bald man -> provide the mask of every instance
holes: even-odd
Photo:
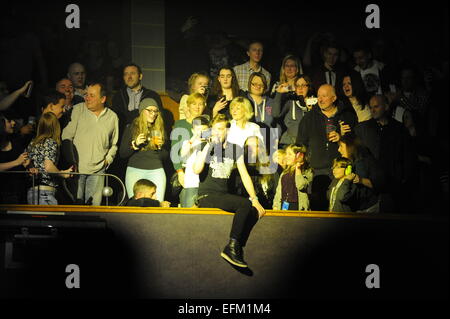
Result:
[[[392,117],[388,101],[384,95],[375,95],[370,99],[369,106],[372,115],[372,119],[359,123],[355,128],[355,132],[363,144],[368,147],[371,152],[378,161],[386,176],[387,183],[387,187],[381,195],[380,206],[380,211],[384,213],[398,213],[414,211],[413,202],[410,198],[416,181],[417,154],[413,146],[411,137],[404,125]]]
[[[357,122],[357,118],[353,109],[344,106],[344,104],[338,102],[335,90],[333,86],[327,84],[320,86],[318,92],[318,104],[313,106],[312,110],[305,114],[299,125],[297,140],[297,144],[303,144],[308,148],[310,156],[309,158],[310,164],[314,171],[314,176],[311,193],[311,210],[328,210],[328,202],[326,196],[326,191],[332,179],[331,170],[333,159],[339,156],[338,147],[339,134],[343,135],[348,132],[352,131]]]
[[[74,89],[75,89],[75,95],[78,95],[84,98],[84,96],[86,93],[86,84],[85,86],[86,78],[86,72],[85,67],[81,64],[77,62],[76,62],[69,65],[68,71],[67,75],[68,79],[72,81]]]

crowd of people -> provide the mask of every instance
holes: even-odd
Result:
[[[442,112],[449,105],[440,105],[440,85],[448,80],[448,69],[432,79],[428,75],[421,77],[417,67],[411,64],[387,65],[374,59],[369,47],[357,45],[352,51],[353,61],[351,65],[338,62],[343,48],[331,40],[321,46],[321,62],[314,66],[309,55],[302,58],[291,53],[282,58],[279,74],[273,75],[263,67],[264,45],[259,41],[250,41],[247,50],[248,61],[242,64],[219,67],[214,77],[198,71],[187,78],[188,90],[179,100],[179,119],[169,129],[160,95],[142,85],[143,73],[139,66],[131,62],[123,67],[123,88],[108,97],[104,82],[86,82],[90,74],[82,64],[76,62],[68,65],[67,76],[59,80],[52,89],[43,96],[39,112],[26,123],[14,115],[14,101],[31,89],[31,80],[12,93],[3,87],[0,96],[0,171],[23,171],[27,174],[3,175],[0,192],[0,202],[6,204],[77,204],[102,205],[106,172],[118,176],[125,184],[126,205],[134,206],[187,207],[214,207],[235,213],[229,242],[221,256],[237,266],[245,267],[242,251],[252,227],[267,209],[282,210],[383,213],[427,213],[430,207],[442,208],[448,201],[448,145],[442,144],[441,132],[446,130]]]

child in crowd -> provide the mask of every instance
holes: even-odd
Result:
[[[73,171],[73,166],[65,170],[60,170],[57,166],[59,155],[59,148],[61,144],[61,131],[59,122],[54,112],[43,113],[37,125],[37,135],[28,146],[26,150],[31,161],[30,164],[35,168],[39,170],[42,174],[38,175],[35,186],[28,189],[27,198],[28,205],[57,205],[56,192],[59,185],[58,176],[65,178],[72,176],[69,173]]]
[[[209,136],[209,119],[205,116],[198,116],[193,119],[192,124],[193,125],[192,130],[193,135],[190,139],[183,142],[180,154],[182,158],[186,159],[184,181],[184,186],[180,194],[180,201],[181,207],[189,208],[194,206],[196,196],[197,198],[199,183],[199,175],[194,173],[193,168],[196,156],[199,151],[202,144],[206,142],[206,140]]]
[[[170,202],[164,201],[159,202],[156,198],[156,194],[157,186],[152,182],[146,179],[140,179],[134,184],[133,191],[134,195],[126,204],[126,206],[149,207],[170,207]]]
[[[313,173],[307,161],[306,156],[307,151],[305,146],[298,146],[294,144],[289,144],[285,150],[285,159],[286,167],[281,175],[279,179],[273,204],[273,210],[310,210],[308,194],[308,187],[312,181],[313,177]]]
[[[272,158],[273,162],[278,164],[281,168],[283,171],[286,167],[285,158],[285,149],[279,149],[273,153]]]
[[[327,197],[329,201],[329,212],[352,212],[349,203],[348,205],[349,200],[353,197],[356,188],[353,182],[355,175],[352,171],[351,161],[344,157],[339,157],[334,160],[332,168],[333,172],[334,178],[329,187],[327,193]]]

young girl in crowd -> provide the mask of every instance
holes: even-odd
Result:
[[[144,98],[139,105],[139,116],[135,118],[132,124],[127,126],[124,132],[119,151],[122,158],[129,158],[126,172],[125,181],[127,192],[129,198],[133,197],[133,187],[136,182],[141,179],[147,179],[153,182],[157,185],[157,189],[156,196],[158,201],[163,201],[166,188],[166,175],[163,166],[163,161],[168,158],[168,152],[163,147],[166,140],[166,136],[164,128],[164,122],[157,103],[153,98]]]
[[[189,117],[188,114],[189,111],[187,107],[187,100],[189,96],[194,93],[199,93],[203,95],[206,99],[208,96],[208,88],[210,80],[206,74],[200,73],[195,73],[190,76],[188,81],[189,95],[187,94],[183,95],[180,101],[179,108],[179,119],[181,120]]]
[[[286,168],[281,175],[277,187],[273,205],[273,210],[310,210],[308,194],[308,187],[313,178],[313,173],[307,161],[306,156],[307,151],[305,146],[299,146],[292,144],[286,147],[285,152]]]
[[[59,122],[57,118],[52,112],[42,114],[37,127],[37,135],[31,142],[27,149],[32,166],[37,169],[41,174],[37,174],[35,186],[28,190],[27,198],[28,204],[49,205],[57,205],[58,203],[55,196],[58,185],[58,175],[64,178],[70,177],[69,173],[73,171],[73,166],[65,170],[59,170],[56,166],[59,156],[59,148],[61,144],[61,131]],[[47,173],[59,173],[57,175]]]
[[[355,193],[356,188],[353,182],[355,175],[352,171],[351,161],[349,159],[342,157],[334,159],[332,169],[334,178],[331,183],[328,189],[327,193],[327,197],[329,201],[329,212],[351,212],[351,208],[349,202],[352,197]]]

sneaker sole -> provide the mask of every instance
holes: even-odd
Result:
[[[221,255],[222,259],[223,258],[230,263],[236,266],[243,268],[247,268],[249,266],[245,264],[241,264],[237,263],[230,258],[229,256],[222,252]]]

